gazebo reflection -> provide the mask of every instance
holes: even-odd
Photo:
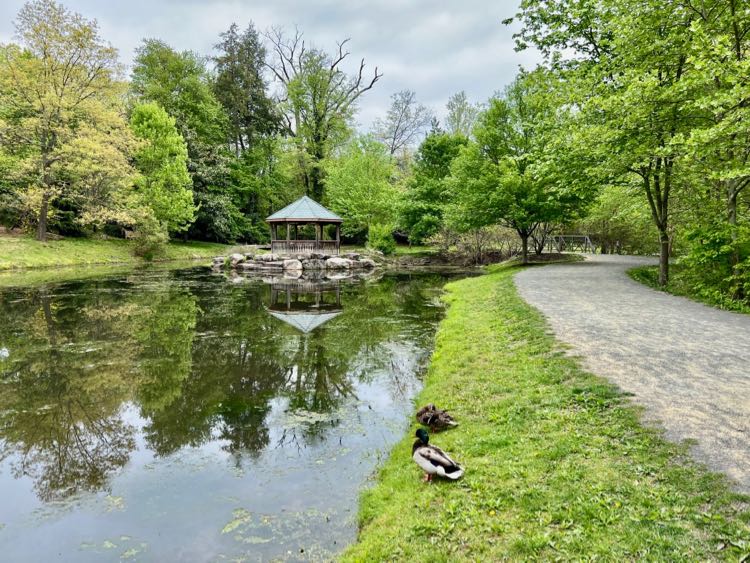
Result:
[[[270,315],[284,322],[305,334],[311,333],[316,329],[337,316],[342,312],[341,299],[341,286],[339,280],[324,279],[280,278],[271,282],[271,300],[268,309]]]

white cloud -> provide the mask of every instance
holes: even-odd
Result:
[[[143,38],[159,38],[180,50],[190,49],[209,56],[220,32],[236,21],[243,28],[251,19],[261,31],[273,25],[292,28],[296,25],[304,32],[307,40],[324,49],[334,49],[337,40],[351,37],[349,68],[354,69],[363,57],[370,73],[376,65],[385,74],[374,89],[363,96],[357,121],[366,129],[375,118],[386,113],[391,93],[404,89],[414,90],[419,100],[433,108],[441,117],[449,95],[464,89],[472,100],[483,101],[509,83],[521,65],[532,68],[540,58],[533,52],[515,53],[511,29],[500,22],[515,13],[520,0],[489,3],[484,0],[351,0],[345,3],[338,0],[277,0],[273,2],[250,0],[138,0],[107,2],[96,0],[65,0],[65,5],[89,18],[98,19],[103,37],[119,49],[123,62],[131,64],[135,49]],[[13,36],[12,20],[23,4],[23,0],[4,0],[0,5],[0,41],[7,43]]]

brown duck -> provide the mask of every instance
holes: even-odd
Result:
[[[421,424],[429,427],[432,432],[443,430],[450,428],[456,427],[458,424],[454,421],[453,417],[443,410],[430,403],[423,407],[417,412],[416,417],[417,422]]]

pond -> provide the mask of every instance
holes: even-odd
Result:
[[[195,560],[326,560],[355,538],[358,495],[390,448],[405,433],[442,309],[440,294],[447,277],[439,274],[388,274],[366,280],[302,280],[233,278],[200,267],[181,270],[144,270],[36,287],[0,289],[0,552],[7,561]]]

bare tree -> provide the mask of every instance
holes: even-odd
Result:
[[[337,43],[337,51],[332,55],[316,48],[307,46],[300,31],[296,30],[292,36],[287,36],[281,28],[273,28],[264,34],[268,41],[271,61],[266,64],[282,87],[279,96],[284,131],[294,139],[298,150],[300,174],[307,194],[318,200],[322,199],[324,189],[321,164],[335,143],[343,139],[349,122],[355,111],[355,103],[361,95],[372,88],[382,75],[376,66],[370,79],[365,78],[365,60],[361,59],[358,71],[351,75],[341,69],[341,64],[351,54],[346,48],[349,38]]]
[[[470,103],[464,90],[450,96],[447,106],[448,113],[446,117],[445,124],[448,132],[454,134],[460,134],[469,137],[471,133],[478,115],[481,109],[479,105]]]
[[[415,92],[408,90],[403,90],[391,95],[391,106],[384,120],[379,119],[373,124],[376,137],[386,145],[391,156],[397,152],[414,144],[419,135],[429,127],[434,117],[432,111],[425,106],[417,102]]]

